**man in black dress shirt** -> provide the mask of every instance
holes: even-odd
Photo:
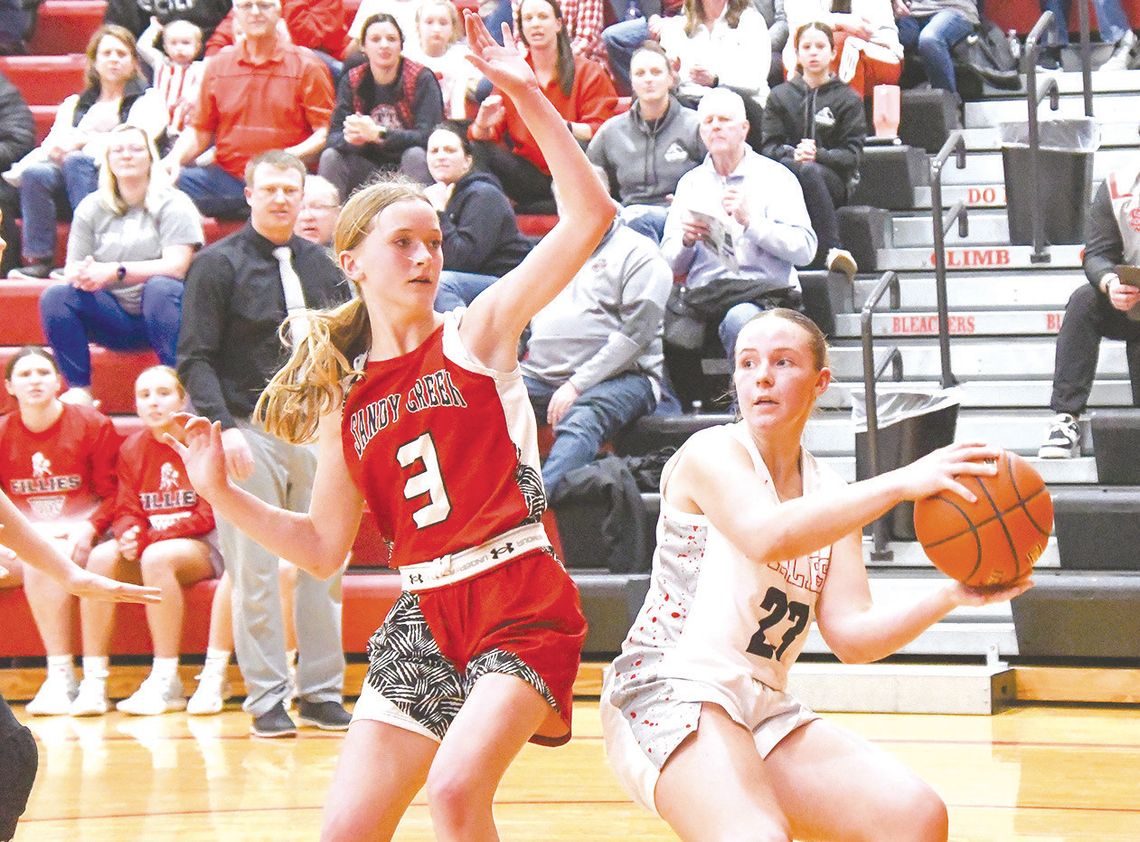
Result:
[[[246,169],[246,197],[251,209],[250,222],[242,229],[199,252],[186,277],[178,355],[178,371],[198,414],[221,423],[227,470],[236,484],[272,505],[307,512],[317,460],[313,447],[287,444],[261,430],[250,418],[261,391],[288,357],[277,332],[286,315],[287,275],[298,285],[306,306],[315,310],[344,302],[351,292],[326,250],[292,234],[302,200],[306,169],[300,160],[286,152],[270,151],[253,158]],[[265,737],[294,735],[297,729],[286,711],[290,690],[278,587],[277,558],[220,517],[217,525],[225,564],[234,584],[234,645],[248,692],[244,707],[253,717],[252,734]],[[299,654],[296,691],[301,723],[338,731],[347,728],[349,716],[341,706],[345,663],[341,641],[340,575],[321,582],[301,570],[296,589],[295,612]]]

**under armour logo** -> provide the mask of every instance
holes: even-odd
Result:
[[[410,584],[423,584],[424,579],[422,574],[417,573],[415,574],[409,574],[408,580]]]
[[[510,542],[506,542],[504,546],[494,548],[489,552],[493,560],[498,560],[500,556],[512,553],[514,550],[514,545]]]

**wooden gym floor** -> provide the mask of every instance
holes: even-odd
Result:
[[[41,772],[28,809],[16,835],[17,842],[132,842],[136,840],[315,840],[318,835],[321,808],[342,737],[306,729],[296,740],[262,741],[247,737],[249,718],[233,705],[218,717],[191,718],[181,714],[136,719],[116,713],[94,719],[30,718],[16,705],[17,716],[30,724],[40,742]],[[868,738],[908,763],[934,786],[949,804],[954,840],[1140,840],[1140,714],[1136,707],[1016,706],[991,717],[969,716],[830,714],[829,718]],[[528,746],[508,773],[498,795],[496,812],[503,839],[541,842],[647,841],[674,839],[664,824],[632,804],[618,787],[604,760],[596,700],[577,702],[574,740],[557,750]],[[432,840],[428,810],[421,794],[407,814],[397,840]]]

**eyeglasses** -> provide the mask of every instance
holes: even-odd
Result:
[[[278,3],[271,0],[255,0],[252,2],[242,2],[233,4],[233,8],[244,13],[247,13],[255,9],[262,12],[267,12],[272,10],[278,8]]]

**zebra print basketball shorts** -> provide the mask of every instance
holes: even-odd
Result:
[[[550,704],[551,712],[530,741],[545,745],[561,745],[570,739],[572,691],[586,630],[577,588],[555,556],[546,549],[530,552],[475,577],[432,590],[402,594],[368,644],[369,670],[353,718],[383,721],[440,741],[479,678],[490,673],[513,675],[530,684]]]

